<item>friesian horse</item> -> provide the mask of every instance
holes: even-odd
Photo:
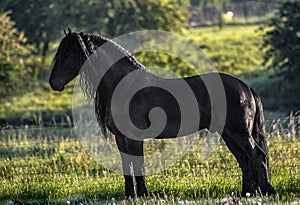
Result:
[[[137,139],[123,133],[116,125],[112,112],[112,100],[113,94],[120,81],[132,72],[138,72],[138,78],[146,82],[160,81],[166,84],[171,83],[177,84],[178,79],[167,79],[159,77],[152,73],[135,59],[130,53],[113,41],[102,36],[85,33],[76,33],[68,29],[58,48],[52,64],[52,69],[49,81],[51,88],[55,91],[63,91],[66,85],[79,74],[82,88],[87,97],[95,101],[95,110],[98,122],[105,136],[107,128],[114,136],[121,155],[123,171],[125,182],[125,197],[147,196],[148,192],[145,179],[144,165],[143,138]],[[187,132],[191,133],[203,129],[207,129],[212,132],[219,131],[226,144],[237,160],[242,171],[242,196],[245,196],[247,192],[253,194],[271,195],[276,193],[270,182],[270,176],[269,159],[262,104],[260,98],[254,90],[238,79],[223,73],[209,73],[183,78],[193,92],[197,103],[197,113],[202,116],[197,127]],[[140,129],[146,129],[151,126],[155,126],[155,122],[151,122],[149,114],[153,107],[159,107],[164,110],[167,117],[163,131],[158,135],[152,137],[159,138],[176,137],[181,121],[180,109],[177,103],[169,100],[170,94],[156,87],[150,87],[142,90],[146,93],[137,95],[131,100],[130,111],[130,119],[134,125]],[[204,81],[214,77],[218,75],[223,84],[226,97],[226,115],[224,119],[224,126],[222,130],[210,130],[210,122],[219,120],[218,113],[212,111],[215,102],[211,102],[210,95]],[[81,70],[84,63],[95,53],[97,48],[101,50],[97,54],[100,64],[93,66],[101,72],[101,64],[103,64],[114,55],[121,55],[120,59],[110,65],[108,70],[102,73],[101,81],[95,84],[97,76],[96,71]],[[128,82],[128,91],[134,86],[134,82]],[[109,51],[100,47],[106,44],[110,47]],[[122,124],[126,127],[129,122],[123,120]]]

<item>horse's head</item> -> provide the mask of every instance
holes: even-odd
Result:
[[[68,27],[68,32],[65,31],[65,36],[62,40],[59,46],[56,54],[53,60],[52,66],[52,70],[49,81],[51,88],[56,91],[63,91],[66,85],[79,74],[81,67],[88,56],[88,52],[82,39],[81,35],[77,33],[72,32]]]

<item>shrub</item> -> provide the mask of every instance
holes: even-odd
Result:
[[[268,28],[269,29],[264,36],[264,42],[263,47],[266,48],[265,59],[264,63],[267,64],[278,72],[285,75],[288,79],[295,79],[299,76],[300,72],[300,4],[299,0],[294,2],[287,2],[282,4],[275,18],[270,21]]]
[[[7,12],[0,14],[0,76],[0,95],[1,97],[9,95],[24,86],[29,82],[30,70],[26,69],[25,58],[30,53],[30,49],[28,46],[24,46],[27,40],[24,35],[23,32],[19,32],[15,27],[15,23],[10,19]]]

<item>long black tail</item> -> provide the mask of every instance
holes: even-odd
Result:
[[[268,153],[267,140],[267,135],[265,129],[265,121],[263,112],[263,108],[261,100],[257,93],[251,88],[251,91],[255,99],[256,107],[256,112],[254,120],[254,125],[252,133],[254,138],[256,142],[263,150],[266,154]]]
[[[265,194],[274,195],[277,193],[276,191],[270,183],[271,181],[271,176],[270,172],[269,159],[267,141],[267,135],[265,129],[265,123],[262,103],[260,98],[257,94],[252,88],[251,91],[255,99],[256,107],[256,112],[254,122],[254,126],[252,131],[252,135],[257,144],[261,147],[261,149],[265,152],[267,161],[266,162],[267,168],[268,186],[266,190],[265,189]]]
[[[267,158],[267,162],[268,174],[269,179],[271,179],[270,176],[269,160],[268,151],[267,140],[267,136],[265,128],[265,121],[263,112],[263,108],[261,100],[257,93],[251,88],[251,91],[255,99],[256,108],[256,112],[254,120],[254,124],[252,132],[252,135],[254,139],[256,142],[265,153]]]

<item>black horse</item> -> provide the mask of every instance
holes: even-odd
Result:
[[[177,102],[164,90],[154,86],[145,87],[131,99],[129,108],[130,112],[130,119],[136,127],[143,130],[156,125],[165,124],[164,129],[154,138],[165,138],[192,133],[205,128],[212,132],[218,131],[230,150],[236,158],[243,173],[242,186],[242,195],[245,196],[247,192],[254,194],[270,195],[276,193],[270,182],[270,176],[269,161],[262,104],[260,98],[251,88],[241,81],[228,75],[220,73],[209,73],[183,79],[193,92],[197,103],[195,113],[201,117],[197,126],[190,126],[188,130],[178,135],[182,116]],[[160,82],[164,85],[177,83],[180,79],[164,79],[153,74],[120,46],[114,42],[101,36],[84,33],[73,32],[69,29],[59,46],[53,61],[53,66],[49,82],[54,91],[63,91],[66,85],[80,73],[82,86],[87,98],[95,100],[95,110],[99,124],[105,135],[107,129],[115,135],[116,142],[121,155],[125,185],[125,197],[144,196],[148,195],[145,179],[143,151],[143,138],[137,135],[133,137],[126,134],[116,125],[112,111],[112,101],[113,95],[119,83],[128,75],[133,72],[138,72],[137,77],[148,84]],[[212,90],[206,86],[209,81],[216,78],[220,79],[223,85],[226,98],[226,116],[219,115],[218,110],[214,110],[217,99],[211,98]],[[164,110],[167,117],[166,122],[155,123],[149,113],[153,107],[159,107]],[[95,65],[89,66],[90,70],[80,70],[86,61],[96,52],[96,48],[98,61]],[[222,130],[217,127],[212,128],[211,121],[220,124],[224,120]],[[134,85],[136,78],[128,83],[128,93]],[[128,121],[120,119],[125,127],[130,127]],[[127,129],[127,133],[137,134]],[[103,66],[109,67],[103,72]],[[106,45],[110,49],[103,49]],[[120,57],[114,59],[113,55]],[[125,89],[123,96],[127,94]],[[102,77],[99,83],[99,76]]]

